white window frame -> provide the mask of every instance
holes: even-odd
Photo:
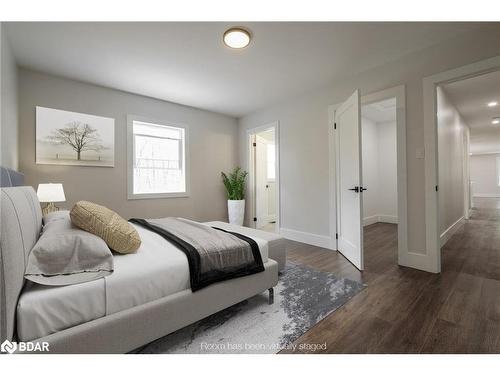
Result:
[[[127,115],[127,191],[129,200],[144,199],[154,199],[173,198],[190,197],[190,180],[189,157],[189,137],[188,126],[184,124],[175,123],[133,115]],[[133,189],[134,167],[134,159],[135,155],[134,140],[133,125],[135,121],[149,123],[162,126],[166,126],[176,128],[180,128],[184,130],[184,156],[185,178],[185,192],[165,193],[134,193]],[[182,158],[179,162],[182,163]]]

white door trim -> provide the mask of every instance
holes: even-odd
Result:
[[[255,184],[255,160],[252,143],[256,134],[270,129],[274,129],[275,135],[275,152],[276,174],[276,219],[275,232],[280,234],[282,211],[281,213],[280,186],[280,158],[279,160],[280,141],[279,120],[262,126],[249,129],[246,132],[246,141],[248,153],[248,166],[249,178],[247,192],[248,206],[250,211],[250,220],[248,224],[251,227],[255,228],[256,223],[252,220],[256,215]]]
[[[408,251],[407,218],[407,190],[406,137],[406,90],[404,85],[391,88],[361,96],[361,104],[363,105],[391,98],[396,98],[397,138],[397,172],[398,194],[398,264],[416,268],[421,268],[421,260],[419,254],[414,255]],[[341,105],[339,104],[329,106],[329,122],[328,126],[329,142],[329,160],[330,226],[330,240],[332,249],[338,249],[336,237],[337,230],[336,187],[335,133],[333,132],[335,110]]]
[[[425,204],[426,212],[425,216],[426,228],[426,253],[422,255],[421,259],[426,259],[423,262],[425,270],[436,273],[441,272],[441,261],[439,219],[439,206],[437,189],[439,174],[438,166],[437,107],[437,96],[436,89],[438,85],[461,80],[495,71],[500,69],[500,56],[491,58],[440,73],[427,77],[423,79],[424,134],[425,156]]]

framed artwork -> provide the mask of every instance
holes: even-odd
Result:
[[[114,133],[115,119],[109,118],[36,106],[36,164],[43,164],[70,165],[109,167],[114,167]]]

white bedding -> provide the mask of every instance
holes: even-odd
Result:
[[[124,255],[118,254],[114,255],[114,273],[106,278],[80,284],[58,287],[43,286],[38,284],[28,283],[19,300],[17,311],[17,330],[20,341],[29,341],[80,324],[170,295],[190,288],[188,262],[184,253],[162,237],[138,225],[134,225],[143,241],[137,253]],[[252,237],[258,243],[263,262],[268,261],[268,241]]]

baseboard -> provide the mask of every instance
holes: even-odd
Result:
[[[374,216],[365,217],[363,220],[363,226],[372,225],[370,224],[379,223],[388,223],[397,224],[398,222],[398,218],[397,216],[387,215],[372,215]]]
[[[334,249],[331,243],[331,240],[329,236],[320,235],[307,232],[305,232],[284,228],[280,228],[280,234],[285,238],[291,240],[308,244],[329,249]]]
[[[446,243],[460,228],[464,223],[464,218],[463,216],[459,219],[442,233],[440,236],[440,244],[442,248]]]
[[[500,198],[500,194],[490,193],[476,193],[472,195],[474,196],[472,197],[485,198]]]
[[[433,273],[438,273],[441,271],[436,268],[436,265],[430,257],[429,255],[422,253],[410,252],[405,253],[407,254],[399,254],[398,259],[398,263],[399,265]]]

